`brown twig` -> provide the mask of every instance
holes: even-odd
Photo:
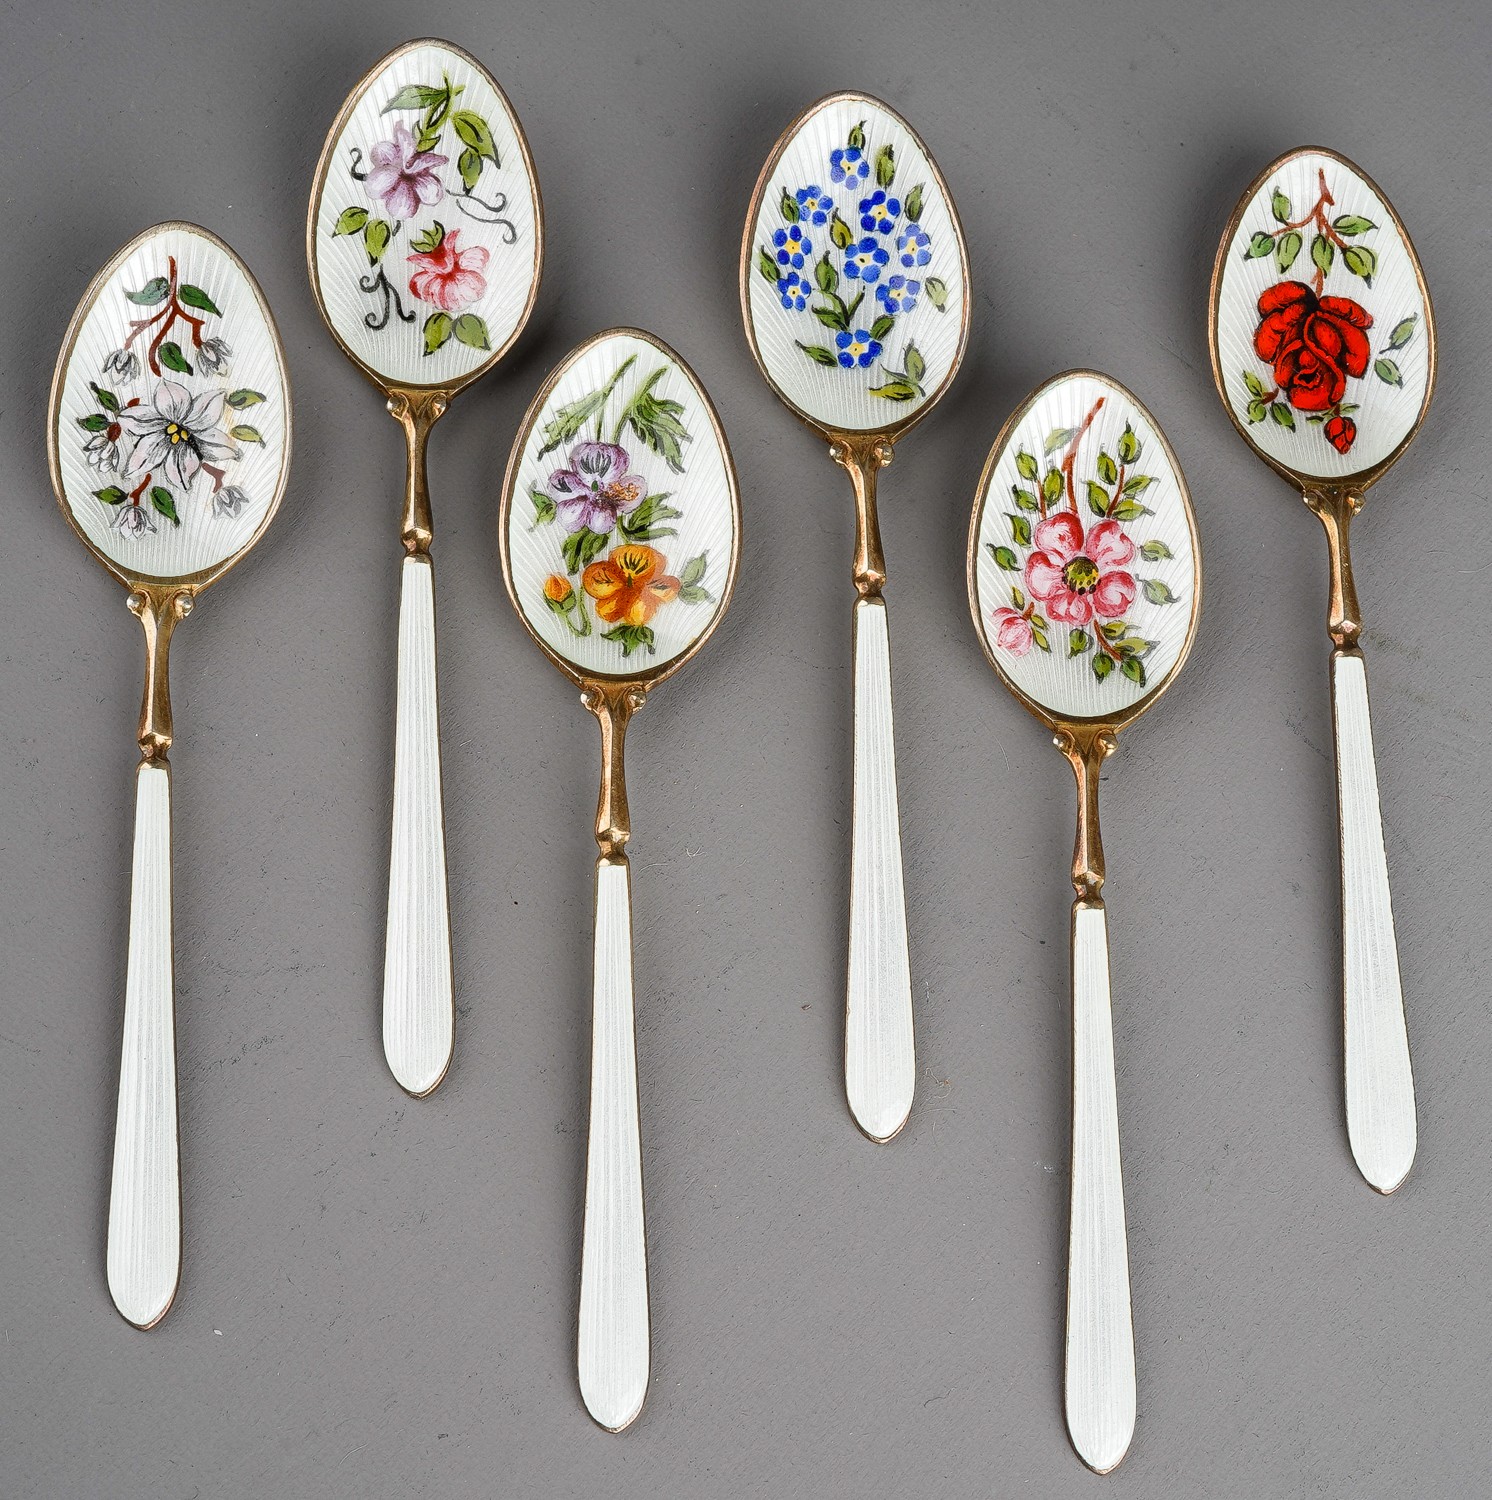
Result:
[[[1061,470],[1065,477],[1066,490],[1073,514],[1078,515],[1078,506],[1075,492],[1074,475],[1075,461],[1079,445],[1105,402],[1105,398],[1100,396],[1070,441],[1067,453],[1062,461]]]

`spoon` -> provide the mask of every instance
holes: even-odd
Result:
[[[150,1328],[166,1316],[179,1284],[182,1244],[173,980],[169,648],[175,626],[191,612],[197,595],[234,565],[260,538],[279,505],[287,477],[291,442],[289,387],[279,335],[260,289],[245,265],[220,239],[196,225],[171,221],[131,239],[94,277],[71,320],[54,374],[48,413],[48,454],[53,487],[64,515],[84,544],[128,591],[127,605],[145,630],[146,675],[138,736],[132,881],[121,1064],[107,1236],[107,1281],[116,1308],[135,1327]]]
[[[537,293],[542,259],[542,208],[527,143],[506,95],[476,59],[447,42],[417,39],[391,52],[356,85],[333,123],[318,164],[307,223],[307,252],[313,290],[323,318],[346,355],[387,397],[387,409],[404,430],[408,456],[401,528],[402,562],[392,833],[383,1002],[384,1050],[400,1087],[418,1098],[432,1092],[445,1076],[454,1048],[454,1001],[438,732],[431,504],[425,472],[428,433],[458,392],[487,372],[509,349],[528,320]]]
[[[1376,185],[1347,159],[1319,148],[1300,148],[1272,163],[1243,194],[1220,243],[1212,281],[1209,325],[1214,381],[1235,426],[1264,461],[1298,490],[1326,529],[1330,574],[1328,613],[1342,871],[1345,1096],[1350,1145],[1363,1177],[1382,1194],[1392,1193],[1407,1177],[1417,1146],[1416,1108],[1378,793],[1359,610],[1347,533],[1368,489],[1400,455],[1423,423],[1435,382],[1436,344],[1431,302],[1413,246],[1400,219]]]
[[[740,535],[739,497],[731,457],[715,411],[693,372],[674,351],[647,332],[619,327],[583,342],[551,373],[527,412],[506,469],[499,526],[505,582],[518,616],[550,660],[581,688],[581,702],[601,725],[602,775],[595,829],[597,845],[591,1086],[578,1339],[578,1381],[588,1411],[602,1427],[619,1432],[639,1415],[649,1379],[649,1318],[634,1023],[628,805],[623,766],[624,732],[652,688],[694,656],[718,624],[734,586]]]
[[[907,1121],[915,1088],[915,1049],[894,751],[885,565],[876,511],[877,472],[892,461],[894,442],[926,414],[951,382],[966,347],[969,319],[967,254],[960,225],[943,177],[916,132],[889,107],[862,93],[838,93],[812,104],[780,137],[759,177],[747,216],[739,273],[746,335],[762,375],[789,409],[829,443],[829,456],[850,475],[856,501],[854,782],[845,1056],[846,1093],[854,1119],[873,1142],[891,1140]]]
[[[1067,1425],[1077,1454],[1096,1472],[1108,1473],[1123,1459],[1133,1434],[1136,1406],[1134,1349],[1116,1099],[1103,857],[1097,807],[1101,768],[1121,731],[1154,703],[1178,674],[1191,647],[1201,598],[1200,553],[1190,498],[1174,454],[1151,415],[1129,391],[1103,374],[1080,370],[1058,375],[1037,389],[1006,423],[985,464],[973,512],[968,555],[968,580],[973,617],[987,654],[1007,687],[1049,729],[1076,776],[1079,812],[1072,872],[1073,1119],[1065,1393]]]

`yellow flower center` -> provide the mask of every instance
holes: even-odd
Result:
[[[1091,592],[1097,585],[1100,579],[1099,571],[1094,563],[1088,558],[1080,555],[1072,559],[1063,569],[1063,577],[1066,584],[1074,593],[1083,594]]]
[[[167,422],[164,431],[173,445],[187,439],[189,435],[187,430],[175,422]]]

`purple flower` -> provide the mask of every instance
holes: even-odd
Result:
[[[147,532],[154,533],[157,529],[153,519],[145,509],[137,504],[120,506],[111,523],[111,527],[128,536],[137,537]]]
[[[238,456],[238,450],[219,432],[218,425],[223,408],[224,392],[220,390],[192,396],[182,385],[165,380],[157,388],[152,406],[139,405],[125,408],[117,417],[125,438],[133,441],[125,472],[129,476],[162,469],[182,490],[188,490],[205,461],[218,463]]]
[[[619,515],[635,508],[647,495],[647,482],[642,476],[628,472],[631,460],[626,450],[615,444],[594,441],[580,443],[570,450],[568,467],[551,473],[544,490],[556,504],[558,518],[571,534],[586,529],[604,535],[613,531]]]
[[[368,191],[381,199],[388,212],[397,220],[411,219],[416,215],[421,204],[434,205],[441,201],[446,192],[435,170],[446,165],[449,157],[436,153],[418,151],[412,134],[406,125],[400,123],[395,126],[393,140],[376,143],[370,153],[373,164],[365,179]]]

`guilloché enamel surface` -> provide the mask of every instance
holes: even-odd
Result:
[[[557,372],[551,391],[523,439],[521,464],[510,482],[507,541],[511,584],[521,613],[545,644],[584,674],[626,676],[651,671],[685,652],[707,631],[719,612],[731,574],[735,534],[733,488],[706,396],[682,366],[657,345],[629,333],[616,333],[586,346]]]
[[[1015,426],[988,471],[978,515],[973,564],[980,624],[994,662],[1008,681],[1058,719],[1102,719],[1123,711],[1162,686],[1185,652],[1194,612],[1194,536],[1188,502],[1161,438],[1144,412],[1120,388],[1092,374],[1061,378],[1040,393]]]
[[[749,312],[748,331],[771,380],[800,412],[830,431],[885,431],[934,398],[952,374],[964,340],[962,243],[932,165],[914,135],[894,113],[862,97],[835,96],[811,111],[769,163],[743,272]]]
[[[1233,414],[1254,444],[1278,463],[1305,476],[1331,480],[1372,468],[1393,453],[1418,423],[1431,370],[1430,331],[1413,255],[1390,208],[1356,172],[1335,157],[1307,150],[1284,158],[1264,176],[1223,251],[1216,314],[1218,376]]]
[[[279,498],[285,479],[287,385],[265,309],[244,267],[225,246],[188,226],[172,225],[146,234],[125,249],[78,328],[61,378],[54,436],[57,471],[70,513],[91,545],[129,575],[173,580],[213,569],[251,543]]]
[[[315,261],[320,293],[334,332],[352,355],[393,383],[449,385],[483,366],[508,344],[525,319],[538,271],[538,195],[509,105],[490,77],[470,58],[441,44],[427,43],[397,53],[357,98],[327,158],[315,213]]]

